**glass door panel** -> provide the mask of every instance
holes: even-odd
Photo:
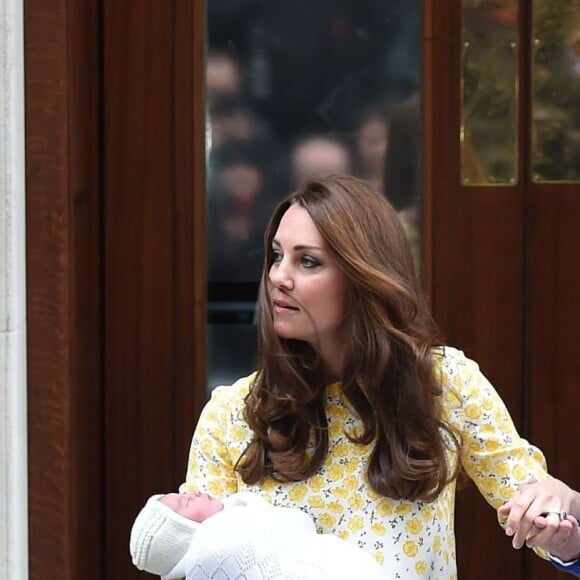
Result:
[[[307,177],[327,173],[351,173],[369,181],[392,201],[404,222],[420,263],[421,145],[421,4],[420,0],[207,0],[206,96],[208,295],[208,391],[218,384],[227,384],[254,369],[256,345],[255,306],[263,257],[262,234],[274,205]]]
[[[461,181],[464,186],[492,186],[513,185],[517,182],[518,162],[518,43],[518,28],[519,10],[517,0],[501,0],[491,3],[474,0],[461,0],[462,38],[461,115]]]
[[[554,1],[534,0],[532,15],[532,130],[531,134],[532,160],[532,181],[537,182],[580,182],[580,0]]]

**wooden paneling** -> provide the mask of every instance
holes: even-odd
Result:
[[[448,343],[458,347],[479,363],[482,370],[495,386],[508,406],[519,428],[523,427],[523,398],[524,224],[522,187],[462,187],[460,183],[460,152],[459,148],[461,1],[430,0],[427,4],[425,32],[430,50],[425,87],[426,151],[429,204],[431,216],[431,281],[430,292],[434,315]],[[522,578],[522,554],[514,551],[498,526],[495,513],[470,483],[467,489],[458,493],[456,524],[459,578],[479,579],[497,577]]]
[[[528,311],[530,338],[530,435],[544,450],[554,474],[580,490],[580,469],[575,459],[580,438],[577,421],[578,379],[580,375],[580,358],[577,353],[577,347],[580,342],[580,272],[578,268],[580,220],[580,185],[564,185],[547,184],[531,186],[530,202],[529,305]]]
[[[72,268],[70,280],[74,309],[70,338],[73,357],[71,361],[70,435],[71,455],[74,459],[71,476],[71,497],[74,508],[69,515],[74,548],[72,578],[88,578],[87,569],[96,579],[103,574],[104,525],[103,494],[103,444],[102,303],[101,253],[102,249],[100,127],[101,106],[99,88],[100,55],[99,48],[100,19],[98,0],[69,2],[69,19],[74,25],[69,27],[69,61],[73,83],[69,98],[70,143],[69,156],[70,229],[71,263]],[[86,526],[87,518],[92,526]]]
[[[530,437],[545,453],[551,473],[580,490],[580,468],[577,461],[580,438],[578,427],[578,378],[580,374],[580,359],[577,350],[580,339],[580,272],[578,268],[580,219],[580,184],[535,184],[530,186],[529,205],[529,248],[528,265],[529,304],[528,311],[530,343],[529,347]],[[534,559],[531,563],[531,580],[567,577],[564,573],[547,572],[545,564]]]
[[[98,18],[96,2],[56,2],[48,4],[34,0],[24,2],[25,16],[26,118],[28,370],[30,573],[31,580],[97,578],[102,575],[102,460],[100,279],[100,244],[98,108]]]
[[[204,357],[205,315],[203,225],[204,221],[203,84],[196,84],[195,70],[201,77],[203,58],[202,19],[198,2],[128,3],[104,0],[104,71],[103,75],[105,180],[104,229],[105,344],[106,514],[106,568],[110,578],[141,577],[130,563],[128,548],[130,525],[145,499],[153,493],[175,490],[184,478],[188,446],[200,406],[205,398]]]
[[[189,440],[205,395],[204,123],[203,94],[204,4],[184,2],[125,5],[113,2],[69,2],[46,7],[33,0],[26,3],[27,147],[30,475],[31,578],[89,579],[143,577],[131,564],[128,555],[129,525],[144,500],[152,492],[175,489],[184,477]]]
[[[175,334],[173,240],[173,221],[175,197],[173,162],[173,96],[172,3],[130,3],[104,1],[104,59],[103,86],[106,105],[104,120],[105,191],[105,255],[104,274],[105,296],[105,442],[105,448],[106,569],[111,578],[129,578],[138,576],[129,559],[128,544],[131,523],[142,503],[150,494],[173,489],[173,401],[175,386],[174,362]]]
[[[206,364],[205,333],[207,316],[206,305],[206,264],[205,219],[206,214],[205,185],[205,47],[206,37],[204,3],[180,0],[176,3],[175,58],[175,116],[176,184],[175,231],[176,295],[175,306],[178,323],[176,341],[176,381],[179,393],[175,411],[175,464],[174,474],[179,484],[184,480],[188,453],[194,426],[206,398]]]
[[[574,459],[579,441],[574,403],[580,362],[573,352],[580,338],[580,310],[576,302],[580,289],[580,275],[576,266],[578,251],[577,233],[580,228],[580,186],[529,183],[529,116],[530,5],[520,1],[519,86],[519,177],[517,187],[462,188],[459,177],[460,48],[460,1],[448,3],[432,0],[426,3],[425,40],[429,48],[426,57],[425,93],[427,206],[431,215],[429,238],[432,242],[429,289],[436,318],[449,342],[460,347],[479,364],[505,401],[520,432],[544,451],[551,472],[577,488],[580,484],[580,471]],[[566,576],[525,550],[516,553],[498,528],[495,515],[472,488],[458,496],[456,528],[459,576],[472,579],[502,577],[542,580]]]

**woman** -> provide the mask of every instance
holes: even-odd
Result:
[[[520,438],[501,399],[475,363],[453,348],[442,346],[415,278],[411,249],[393,207],[382,196],[356,178],[333,176],[306,184],[277,207],[264,236],[267,254],[262,281],[259,322],[259,354],[257,372],[228,387],[218,387],[203,411],[193,438],[186,481],[181,491],[203,490],[220,497],[244,490],[257,492],[274,505],[300,507],[313,517],[320,532],[337,534],[369,551],[384,568],[386,578],[454,578],[456,571],[453,525],[456,478],[463,470],[476,484],[487,501],[496,508],[515,495],[521,482],[546,478],[544,457],[538,450]],[[533,505],[538,511],[570,510],[569,489],[562,485],[561,500],[554,505]]]

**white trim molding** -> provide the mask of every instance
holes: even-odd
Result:
[[[0,578],[28,579],[28,518],[26,352],[25,220],[24,78],[23,0],[0,0],[0,7]]]

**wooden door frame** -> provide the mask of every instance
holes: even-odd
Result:
[[[105,316],[111,310],[105,302],[105,229],[106,175],[104,143],[107,128],[103,107],[105,65],[102,54],[114,41],[103,36],[106,3],[102,0],[59,0],[49,5],[38,0],[24,0],[25,43],[26,111],[28,389],[30,579],[43,580],[48,575],[66,580],[105,578],[118,559],[127,568],[126,544],[115,553],[108,544],[106,530],[116,529],[115,517],[131,517],[122,506],[132,489],[116,489],[106,459],[116,448],[105,443],[114,426],[115,413],[135,405],[134,395],[123,398],[108,385],[119,386],[113,370],[107,368],[106,345],[115,338]],[[176,447],[170,478],[177,483],[183,476],[192,427],[205,399],[205,334],[194,331],[205,327],[204,189],[205,185],[203,78],[204,23],[203,3],[178,0],[162,8],[170,11],[172,49],[164,66],[172,67],[168,89],[175,99],[172,149],[175,162],[168,185],[173,200],[174,238],[172,259],[183,267],[172,266],[175,307],[179,317],[174,327],[173,392],[166,394],[173,409],[171,433],[166,433]],[[137,448],[151,427],[137,433]],[[155,487],[153,481],[143,481],[143,486]],[[137,115],[147,114],[136,106]]]
[[[25,0],[27,239],[28,310],[30,578],[42,580],[47,572],[64,579],[105,577],[107,554],[104,538],[108,524],[102,505],[107,505],[105,485],[105,417],[134,401],[107,398],[105,349],[108,342],[104,296],[104,241],[103,204],[105,189],[103,94],[103,0],[57,0],[49,6],[39,0]],[[524,410],[524,348],[523,195],[459,186],[458,109],[459,0],[424,0],[423,60],[424,64],[423,107],[425,128],[423,154],[425,236],[424,249],[424,281],[437,320],[447,338],[478,360],[509,406],[520,429]],[[183,473],[182,459],[191,434],[191,425],[205,398],[205,331],[206,319],[204,221],[205,158],[204,151],[205,119],[203,98],[205,23],[203,3],[177,0],[172,4],[174,28],[173,90],[175,106],[173,145],[174,166],[175,264],[187,264],[176,276],[175,305],[184,318],[175,328],[175,421],[173,437],[178,444],[174,473]],[[474,579],[509,570],[513,578],[523,577],[521,558],[501,537],[493,511],[473,492],[460,502],[457,530],[460,574]],[[469,543],[462,539],[477,520],[477,528]],[[493,278],[483,285],[493,264]],[[487,228],[492,218],[497,227]],[[114,499],[120,501],[125,490]]]
[[[104,409],[104,449],[105,463],[103,503],[106,515],[104,534],[107,573],[115,578],[139,576],[129,560],[127,547],[131,523],[145,499],[153,493],[175,489],[184,479],[190,440],[197,416],[206,398],[205,359],[205,256],[204,233],[205,210],[204,99],[204,32],[203,3],[181,0],[168,3],[121,3],[116,0],[102,0],[103,10],[103,166],[103,195]]]
[[[511,187],[464,187],[460,180],[460,148],[461,0],[425,0],[424,68],[424,179],[427,222],[426,279],[434,316],[448,344],[458,347],[477,362],[505,401],[519,430],[523,432],[525,407],[524,266],[525,248],[523,160],[520,156],[518,185]],[[467,490],[457,494],[456,531],[459,577],[474,578],[509,577],[514,579],[523,578],[525,573],[525,552],[515,552],[503,537],[494,512],[470,483]],[[523,32],[525,23],[521,18],[518,25]]]
[[[93,570],[97,578],[102,571],[102,530],[103,518],[97,498],[101,496],[102,463],[101,412],[101,332],[99,215],[100,157],[98,135],[98,13],[96,1],[79,2],[24,0],[25,33],[27,234],[28,405],[30,579],[45,578],[47,574],[65,579],[83,577],[87,570]]]

